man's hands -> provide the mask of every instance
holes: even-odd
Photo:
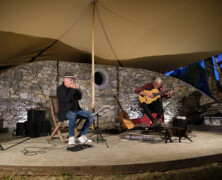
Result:
[[[141,92],[140,95],[146,96],[150,98],[154,98],[155,96],[154,97],[153,93],[147,92]],[[172,89],[171,91],[168,92],[168,97],[171,97],[173,93]]]
[[[168,92],[168,97],[171,97],[173,93],[172,89],[171,91]]]
[[[146,95],[144,96],[147,96],[151,98],[155,98],[154,97],[153,93],[145,93]]]
[[[72,83],[71,85],[70,83],[70,88],[77,89],[79,89],[79,85],[74,83]]]
[[[145,94],[145,92],[141,92],[140,95],[147,96],[151,98],[155,98],[154,97],[153,93],[146,92]]]

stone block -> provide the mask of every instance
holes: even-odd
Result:
[[[9,87],[1,87],[0,93],[0,97],[3,98],[9,98]]]
[[[28,98],[28,94],[26,93],[21,93],[20,96],[20,98],[24,99]]]

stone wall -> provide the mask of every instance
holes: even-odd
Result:
[[[89,64],[74,63],[51,61],[46,61],[42,62],[38,62],[20,66],[0,74],[0,119],[4,119],[4,127],[6,127],[10,130],[15,129],[17,121],[27,121],[27,110],[32,109],[41,109],[46,111],[46,119],[52,120],[50,112],[49,95],[56,95],[56,87],[61,84],[63,80],[63,76],[66,71],[69,71],[74,73],[78,83],[80,86],[84,96],[80,102],[81,107],[86,110],[91,110],[92,95],[91,82],[91,65]],[[191,93],[198,92],[200,95],[200,100],[199,104],[205,104],[212,101],[206,96],[201,94],[197,89],[177,79],[154,72],[146,70],[100,65],[95,65],[95,67],[104,69],[109,74],[109,82],[106,88],[102,89],[95,89],[95,110],[97,110],[104,105],[115,105],[114,110],[101,117],[99,121],[117,121],[117,117],[119,112],[119,108],[113,96],[114,95],[118,95],[121,104],[123,108],[129,115],[131,119],[143,116],[142,115],[137,105],[138,99],[137,95],[133,92],[135,88],[142,86],[145,83],[150,81],[155,76],[160,76],[167,89],[182,85],[184,88],[175,92],[174,96],[169,100],[164,100],[163,102],[165,113],[166,122],[169,122],[176,115],[183,115],[180,113],[188,113],[181,110],[183,108],[181,104],[182,100],[187,99]],[[192,104],[191,105],[191,109],[193,109]]]

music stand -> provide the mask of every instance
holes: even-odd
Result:
[[[97,141],[96,141],[97,143],[101,142],[106,144],[107,148],[109,148],[108,144],[107,144],[105,139],[103,137],[101,133],[101,131],[99,125],[99,119],[98,121],[99,116],[101,116],[110,111],[114,108],[114,106],[106,105],[104,106],[96,112],[90,115],[90,117],[95,115],[97,118],[97,125],[96,129],[97,137]],[[86,140],[86,142],[84,144],[88,142]]]

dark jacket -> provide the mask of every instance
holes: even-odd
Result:
[[[68,88],[63,84],[57,88],[57,95],[59,104],[58,119],[59,121],[63,121],[67,119],[66,117],[66,113],[71,110],[75,111],[80,110],[82,110],[79,104],[78,100],[81,100],[82,96],[82,92],[76,89],[70,88]]]

